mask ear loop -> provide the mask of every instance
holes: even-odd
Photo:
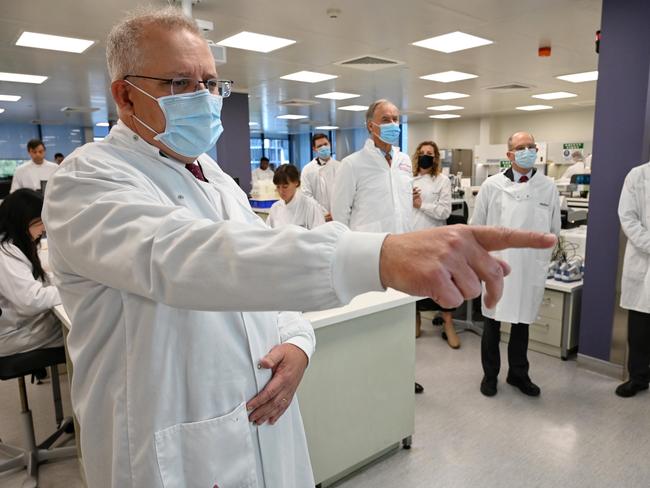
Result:
[[[133,113],[131,116],[133,118],[143,126],[157,136],[161,134],[152,129],[149,125],[144,122],[138,117]],[[135,85],[128,80],[123,80],[127,83],[145,95],[157,102],[157,99],[143,90],[139,87]]]

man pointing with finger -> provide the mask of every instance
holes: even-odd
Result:
[[[485,280],[491,307],[499,300],[506,265],[486,253],[503,247],[551,247],[553,236],[464,227],[434,229],[414,234],[392,235],[355,232],[334,221],[310,231],[293,226],[270,230],[253,212],[238,185],[206,154],[222,133],[221,106],[227,102],[231,81],[219,79],[209,47],[193,20],[170,8],[133,14],[113,28],[106,43],[112,93],[120,120],[103,141],[85,145],[68,156],[49,183],[43,217],[48,232],[50,263],[72,326],[66,343],[75,369],[71,387],[73,408],[79,420],[83,465],[88,487],[138,488],[235,486],[265,488],[303,488],[314,485],[305,436],[295,393],[314,348],[314,331],[296,310],[326,309],[348,303],[356,294],[393,287],[408,293],[435,296],[442,306],[451,307],[480,292],[480,281]]]
[[[510,322],[511,328],[508,349],[509,372],[506,381],[528,396],[538,396],[541,389],[530,380],[527,355],[529,326],[536,318],[543,296],[551,250],[511,249],[494,254],[511,265],[512,273],[504,280],[503,299],[495,306],[484,303],[483,314],[486,318],[482,339],[481,356],[484,374],[480,389],[485,396],[494,396],[497,392],[497,377],[500,367],[499,343],[501,321]],[[537,157],[537,148],[533,136],[525,132],[518,132],[509,137],[507,155],[511,162],[511,168],[486,180],[479,191],[472,220],[472,225],[498,225],[516,229],[559,234],[561,224],[559,194],[553,181],[533,168]]]

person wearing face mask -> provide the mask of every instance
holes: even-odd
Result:
[[[432,141],[426,141],[419,143],[412,157],[413,171],[413,186],[416,193],[413,203],[412,225],[414,230],[444,226],[451,213],[451,184],[449,178],[441,172],[440,153],[437,144]],[[416,323],[416,337],[420,336],[421,321],[420,310],[436,310],[442,312],[443,324],[443,337],[452,349],[460,348],[460,342],[453,323],[452,313],[454,309],[444,309],[430,299],[424,299],[417,302]]]
[[[52,285],[44,271],[37,251],[40,238],[44,231],[41,213],[44,199],[40,193],[30,189],[19,189],[6,197],[0,206],[0,288],[0,308],[3,312],[0,322],[0,356],[8,356],[42,348],[59,347],[63,345],[62,328],[51,309],[62,302],[56,287]]]
[[[453,306],[480,293],[482,279],[487,283],[486,302],[496,304],[509,265],[490,256],[488,251],[508,247],[550,247],[555,241],[553,236],[457,226],[397,235],[355,232],[334,221],[309,230],[290,225],[272,229],[253,213],[246,195],[207,153],[222,133],[221,108],[233,82],[218,78],[212,53],[196,22],[174,7],[150,8],[134,12],[113,27],[105,44],[112,92],[120,119],[103,141],[88,143],[70,154],[48,182],[43,218],[48,234],[49,262],[71,325],[66,344],[74,367],[71,390],[73,407],[78,419],[83,468],[88,487],[153,488],[191,486],[253,486],[261,488],[301,488],[314,485],[306,438],[295,393],[316,346],[313,328],[296,310],[322,310],[347,304],[356,295],[389,287],[419,296],[430,296],[443,305]]]
[[[314,159],[307,164],[303,169],[301,173],[301,187],[303,192],[307,195],[313,198],[322,206],[325,216],[326,221],[332,221],[331,210],[331,206],[335,178],[340,162],[331,157],[331,146],[328,136],[322,133],[313,134],[312,141],[312,149],[315,155]]]
[[[412,167],[410,158],[399,150],[400,133],[399,112],[396,106],[388,100],[380,99],[371,104],[366,113],[366,126],[369,136],[362,149],[343,159],[336,176],[332,201],[332,215],[335,220],[344,224],[357,231],[402,233],[410,230],[414,194],[412,184]]]
[[[301,177],[299,170],[291,164],[280,165],[274,175],[273,180],[281,199],[274,203],[270,210],[266,224],[273,228],[289,225],[297,225],[307,229],[312,229],[326,222],[320,206],[314,199],[300,191]]]
[[[506,381],[528,396],[538,396],[541,389],[530,380],[527,354],[529,326],[535,320],[543,297],[548,265],[551,254],[550,250],[521,249],[500,251],[494,254],[511,266],[512,272],[504,281],[503,299],[493,309],[483,305],[482,313],[486,318],[482,337],[481,354],[484,376],[479,389],[486,396],[494,396],[497,392],[497,378],[500,368],[499,346],[501,321],[512,324],[508,347],[508,357],[509,369]],[[489,177],[480,188],[471,221],[472,225],[498,225],[519,230],[550,232],[559,236],[561,225],[559,193],[552,179],[533,168],[537,157],[537,147],[531,134],[524,132],[516,132],[508,140],[507,156],[512,165],[507,171]]]

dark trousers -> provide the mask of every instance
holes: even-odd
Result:
[[[628,369],[631,381],[647,385],[650,381],[650,314],[629,310],[628,315],[628,342],[629,348]]]
[[[527,353],[529,336],[529,324],[517,323],[519,324],[512,324],[508,346],[508,357],[509,369],[508,376],[516,378],[528,378],[529,364],[527,357]],[[482,364],[485,376],[492,378],[497,378],[500,370],[500,353],[499,348],[501,323],[490,318],[485,319],[481,345],[481,356]]]

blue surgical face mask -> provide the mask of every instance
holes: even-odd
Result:
[[[526,148],[521,150],[515,151],[515,161],[517,165],[521,167],[526,169],[530,169],[534,166],[537,156],[537,150],[533,149]]]
[[[379,127],[380,131],[379,138],[384,142],[393,146],[399,145],[400,128],[398,124],[394,123],[377,124],[372,122]]]
[[[195,157],[207,151],[214,146],[223,131],[220,115],[223,101],[222,97],[210,94],[209,90],[202,90],[188,94],[172,95],[155,98],[140,88],[126,80],[132,86],[151,98],[157,101],[165,117],[165,131],[161,133],[157,132],[133,114],[135,119],[156,135],[153,139],[161,142],[174,152],[187,157]]]
[[[316,152],[318,157],[321,159],[329,159],[331,155],[331,150],[330,146],[321,146]]]

